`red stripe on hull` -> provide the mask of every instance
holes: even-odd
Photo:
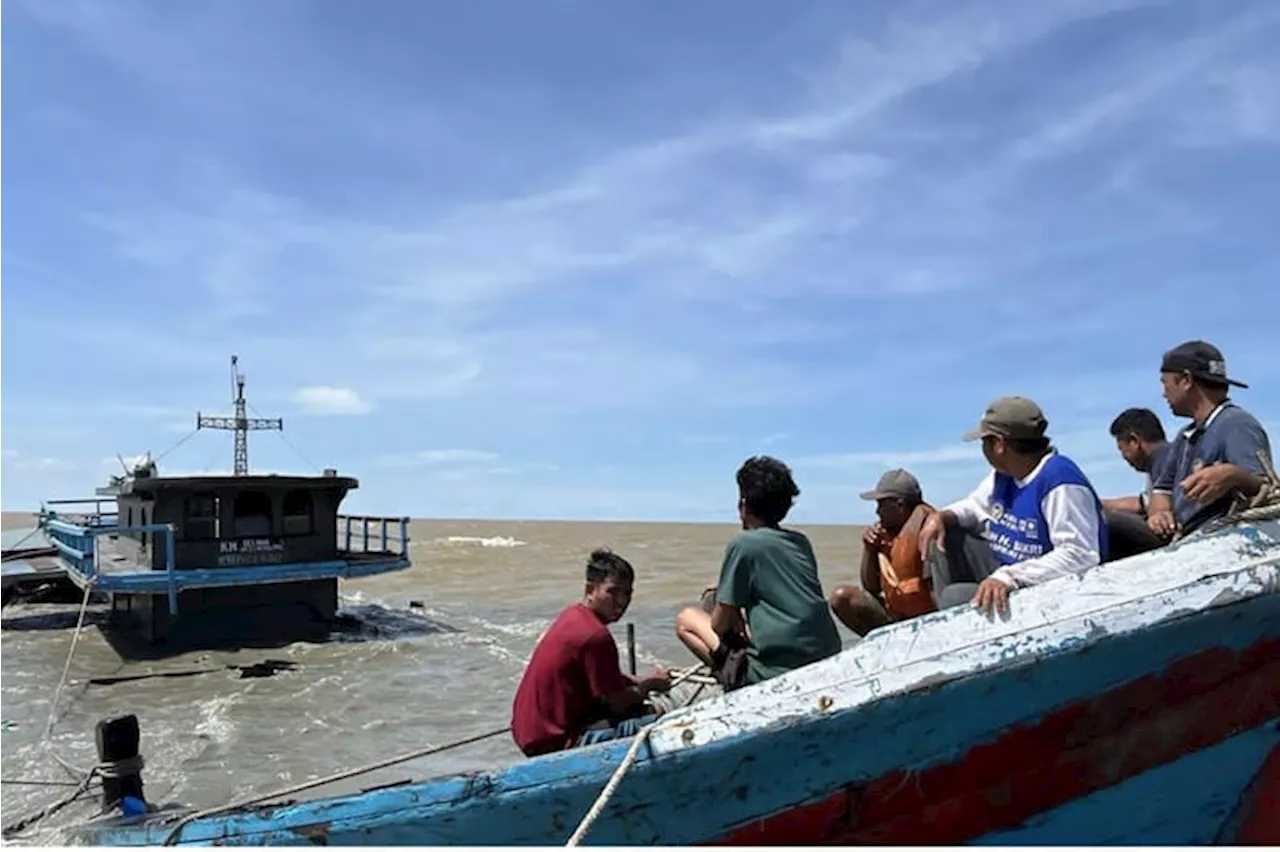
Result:
[[[1255,780],[1249,793],[1248,812],[1234,840],[1237,845],[1280,845],[1280,746],[1276,746],[1271,752]]]
[[[998,830],[1015,827],[1032,816],[1117,783],[1280,716],[1280,639],[1269,639],[1240,653],[1217,647],[1177,661],[1159,675],[1147,676],[1052,712],[1034,722],[1009,729],[992,742],[974,746],[960,760],[910,773],[899,771],[844,790],[816,804],[798,807],[733,830],[716,843],[727,845],[862,844],[937,845],[961,843]],[[1274,826],[1274,817],[1262,827]]]

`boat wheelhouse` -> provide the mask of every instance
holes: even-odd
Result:
[[[358,481],[327,468],[321,476],[255,475],[248,474],[246,432],[255,429],[282,429],[282,421],[245,417],[244,379],[232,361],[236,414],[231,418],[197,416],[197,427],[235,430],[235,471],[234,475],[163,477],[149,457],[89,498],[47,501],[40,510],[39,525],[55,549],[68,578],[88,594],[95,590],[110,597],[108,625],[151,646],[162,645],[171,650],[242,644],[276,644],[328,635],[338,615],[338,581],[409,569],[409,518],[352,516],[338,512],[347,493],[358,488]]]

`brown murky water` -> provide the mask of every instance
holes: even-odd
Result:
[[[123,663],[94,627],[84,629],[74,655],[51,740],[59,755],[77,766],[94,764],[93,726],[99,718],[136,712],[142,725],[147,798],[158,804],[173,801],[204,807],[294,784],[432,744],[437,744],[506,726],[513,692],[536,639],[560,610],[580,595],[585,557],[594,546],[607,545],[627,557],[638,570],[636,596],[624,620],[636,624],[639,665],[687,665],[691,660],[673,635],[673,614],[716,578],[723,548],[736,529],[727,525],[485,521],[415,521],[411,527],[413,568],[398,574],[347,583],[342,588],[344,610],[359,615],[375,628],[371,635],[267,650],[192,654],[156,662]],[[54,693],[71,642],[78,607],[6,606],[0,640],[3,715],[2,772],[4,780],[68,780],[40,743]],[[332,795],[392,781],[491,767],[522,759],[509,737],[502,735],[471,747],[325,787],[309,795]],[[824,588],[855,581],[860,531],[857,527],[803,526],[816,545]],[[58,788],[4,784],[3,821],[9,823],[65,794]],[[17,842],[56,842],[58,826],[93,813],[89,804],[75,804]],[[294,661],[298,667],[270,678],[242,679],[226,666],[270,659]],[[156,677],[105,686],[89,685],[89,677],[216,669],[186,677]],[[621,623],[614,632],[622,649],[625,635]],[[424,608],[410,610],[409,601],[421,601]],[[10,517],[5,525],[30,523]]]

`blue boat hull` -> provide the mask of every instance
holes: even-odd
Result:
[[[583,842],[606,845],[743,843],[1060,844],[1235,842],[1280,829],[1260,807],[1280,786],[1280,578],[1276,530],[1239,532],[1225,548],[1199,555],[1200,573],[1144,596],[1121,596],[1124,575],[1079,579],[1077,588],[1033,589],[1014,596],[1024,627],[988,623],[973,611],[949,611],[893,626],[832,660],[673,714],[655,731]],[[180,844],[337,845],[562,845],[587,813],[631,744],[625,740],[547,756],[497,771],[445,778],[354,795],[210,816],[181,827]],[[166,842],[175,822],[87,825],[81,837],[100,845],[153,845]],[[929,646],[977,634],[967,647],[935,656]],[[1213,552],[1235,559],[1235,570],[1214,571]],[[1089,610],[1091,596],[1116,595],[1116,605]]]

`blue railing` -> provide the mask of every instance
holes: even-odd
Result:
[[[104,507],[116,508],[114,497],[46,501],[40,510],[39,523],[68,566],[72,578],[85,585],[96,583],[108,591],[167,594],[170,614],[178,614],[178,593],[185,588],[218,587],[237,584],[310,579],[336,576],[349,577],[365,576],[409,567],[409,519],[359,516],[338,516],[348,553],[364,553],[384,559],[343,559],[307,563],[259,565],[230,568],[177,570],[175,563],[176,530],[173,524],[118,525],[119,511],[104,511]],[[100,573],[96,538],[103,535],[146,534],[164,535],[164,573],[154,572],[148,564],[144,570]],[[54,506],[93,506],[92,510],[59,512],[47,507]]]
[[[406,558],[409,554],[409,517],[396,518],[347,515],[338,515],[339,536],[344,543],[342,550],[347,552],[394,553]],[[393,539],[392,529],[393,526],[398,528]]]
[[[99,573],[97,565],[95,539],[102,535],[133,534],[164,534],[165,560],[165,571],[170,612],[175,615],[178,610],[178,588],[175,570],[175,527],[171,524],[150,524],[125,527],[99,524],[79,525],[60,520],[51,514],[42,514],[41,524],[47,531],[51,540],[62,556],[85,581],[90,583],[97,581]]]
[[[94,506],[92,511],[85,510],[73,511],[67,514],[72,518],[85,521],[83,525],[92,526],[114,526],[118,521],[118,507],[117,498],[113,496],[105,497],[61,499],[43,501],[40,513],[40,518],[58,518],[61,512],[44,508],[50,506]],[[109,509],[104,511],[104,504]]]

